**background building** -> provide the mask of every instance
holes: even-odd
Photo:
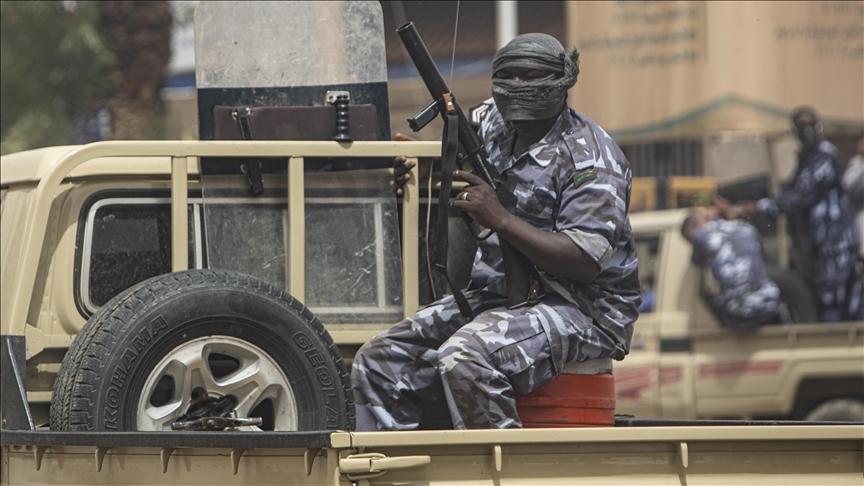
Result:
[[[798,105],[812,105],[823,115],[826,134],[840,149],[844,159],[851,155],[855,141],[864,131],[864,2],[823,1],[803,2],[587,2],[383,1],[382,6],[385,24],[392,131],[410,132],[404,120],[426,104],[429,97],[394,32],[406,20],[415,21],[441,71],[464,106],[473,105],[489,97],[490,62],[498,46],[517,33],[546,32],[581,50],[582,74],[570,97],[570,105],[597,120],[615,137],[629,157],[636,177],[711,176],[722,182],[768,172],[776,182],[790,174],[797,145],[789,134],[788,113]],[[191,12],[196,2],[174,2],[176,28],[173,46],[176,60],[164,96],[172,135],[191,139],[196,136],[192,42]],[[416,136],[425,139],[438,138],[439,131],[431,127]]]
[[[784,176],[792,167],[795,144],[789,135],[788,113],[798,105],[812,105],[823,115],[826,133],[847,158],[864,127],[864,2],[515,2],[515,32],[547,32],[580,49],[582,73],[569,101],[573,107],[590,115],[614,135],[630,158],[636,176],[709,175],[724,181],[767,171]],[[495,47],[502,2],[460,2],[453,87],[463,103],[478,102],[489,96],[489,67]],[[385,24],[395,28],[401,15],[417,24],[446,77],[449,70],[457,2],[384,2]],[[387,39],[394,130],[404,128],[399,122],[425,101],[425,94],[411,67],[399,67],[407,61],[394,34]]]
[[[382,1],[390,88],[392,131],[408,131],[404,119],[426,104],[427,96],[394,31],[406,20],[413,20],[463,105],[470,106],[489,97],[490,64],[496,48],[520,32],[546,32],[581,50],[582,73],[569,101],[573,107],[590,115],[612,133],[629,157],[637,177],[710,176],[722,182],[767,172],[776,180],[789,174],[796,145],[788,134],[788,113],[799,104],[813,105],[824,117],[826,133],[847,159],[864,128],[864,1],[740,2],[387,1]],[[195,93],[194,12],[197,0],[165,2],[131,2],[114,9],[115,2],[2,2],[3,42],[3,114],[0,126],[0,152],[18,151],[40,146],[87,142],[107,138],[196,138],[198,133]],[[425,130],[418,138],[438,138],[437,129]],[[139,110],[121,110],[132,102]],[[326,25],[316,26],[326,36]]]
[[[796,106],[811,105],[823,116],[826,132],[846,156],[851,155],[855,139],[860,136],[864,117],[864,2],[825,2],[595,2],[567,4],[567,28],[569,43],[580,47],[585,70],[571,98],[573,105],[595,117],[626,146],[635,171],[646,175],[681,174],[705,174],[728,180],[768,169],[785,174],[791,167],[788,113]]]

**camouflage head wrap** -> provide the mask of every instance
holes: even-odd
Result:
[[[531,33],[517,36],[497,52],[493,61],[492,92],[496,105],[506,121],[533,120],[547,119],[557,116],[563,108],[566,98],[567,90],[575,84],[579,73],[578,61],[579,53],[575,48],[568,53],[559,41],[550,35],[539,33]],[[545,77],[529,80],[500,78],[500,72],[505,69],[527,69],[549,73]]]

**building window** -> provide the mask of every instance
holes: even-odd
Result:
[[[700,176],[704,175],[703,144],[702,139],[681,139],[679,140],[621,144],[621,148],[630,163],[634,177]]]

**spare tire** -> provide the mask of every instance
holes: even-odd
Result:
[[[298,301],[275,286],[246,275],[230,271],[192,270],[154,277],[132,287],[111,300],[89,319],[65,356],[54,386],[49,422],[53,430],[171,430],[171,422],[224,414],[228,406],[240,417],[262,417],[262,430],[299,430],[354,429],[354,405],[347,370],[335,344],[318,319]]]
[[[780,299],[787,305],[792,322],[816,322],[818,318],[817,308],[811,291],[807,284],[795,271],[774,267],[767,267],[768,276],[776,283],[780,291]]]

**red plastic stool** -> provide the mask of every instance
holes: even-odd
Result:
[[[568,365],[560,376],[547,385],[538,389],[527,395],[517,397],[517,409],[524,428],[557,428],[603,426],[610,426],[614,424],[615,406],[615,397],[614,380],[611,371],[611,360],[600,359]]]

